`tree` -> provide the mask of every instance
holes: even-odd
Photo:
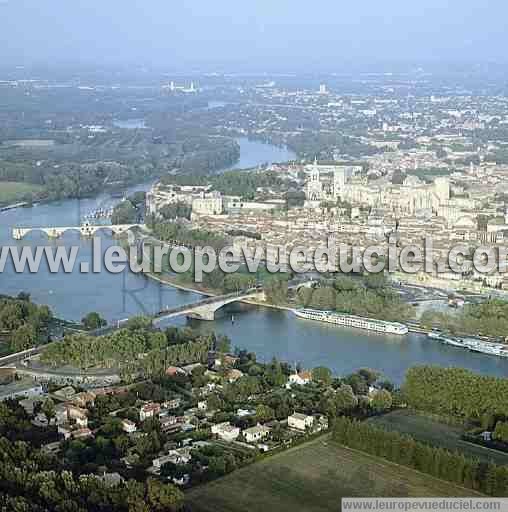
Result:
[[[350,385],[342,385],[337,391],[334,398],[335,406],[339,414],[342,414],[356,407],[358,403],[358,401]]]
[[[148,329],[152,327],[152,320],[146,316],[142,315],[130,318],[125,324],[125,328],[131,330],[137,330]]]
[[[261,404],[256,407],[256,412],[255,416],[257,421],[260,422],[264,422],[269,421],[273,419],[275,415],[273,409],[265,405]]]
[[[376,382],[380,375],[381,374],[377,371],[369,368],[361,368],[357,373],[363,378],[368,386],[370,386]]]
[[[50,424],[52,419],[56,416],[56,412],[55,405],[52,399],[51,398],[47,398],[43,403],[41,408],[41,412],[43,413],[47,420],[48,424]]]
[[[384,389],[376,392],[371,402],[371,406],[377,413],[386,411],[390,409],[392,405],[392,397],[390,392]]]
[[[336,293],[334,288],[330,287],[319,287],[314,290],[312,297],[311,305],[315,308],[321,310],[334,310],[336,306]]]
[[[115,207],[112,214],[111,219],[112,224],[128,224],[136,222],[138,218],[138,212],[136,208],[129,200],[125,200]]]
[[[508,422],[506,422],[499,421],[496,425],[494,432],[494,438],[503,442],[507,443],[508,441]]]
[[[219,352],[222,353],[226,353],[230,352],[231,348],[231,340],[226,336],[222,335],[217,338],[215,345],[215,349]]]
[[[288,286],[288,282],[286,278],[277,276],[269,278],[265,281],[264,288],[266,300],[271,303],[277,305],[281,305],[285,304],[287,300]]]
[[[184,497],[183,493],[177,489],[174,485],[162,483],[154,479],[147,479],[147,500],[151,510],[158,512],[162,512],[175,510],[179,510],[183,507]]]
[[[298,294],[298,300],[302,307],[306,308],[311,304],[313,293],[313,289],[309,287],[304,286],[299,289]]]
[[[83,327],[87,330],[94,330],[99,329],[107,325],[107,321],[103,318],[102,318],[100,314],[96,312],[89,312],[81,321]]]
[[[11,349],[15,352],[19,352],[27,349],[32,347],[36,344],[37,338],[37,334],[36,330],[34,326],[29,324],[23,324],[14,331],[11,338]]]
[[[331,370],[325,367],[321,366],[313,369],[312,372],[312,380],[316,382],[321,383],[326,386],[330,386],[332,379],[332,374]]]

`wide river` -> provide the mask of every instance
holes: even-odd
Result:
[[[300,362],[304,367],[327,366],[340,376],[361,367],[371,367],[382,371],[387,378],[400,384],[407,368],[416,364],[429,364],[464,367],[487,375],[508,376],[508,360],[469,352],[442,345],[423,336],[413,334],[402,337],[390,337],[303,320],[296,320],[291,313],[264,308],[243,306],[235,314],[235,323],[228,313],[214,322],[191,322],[192,326],[205,331],[213,330],[231,337],[233,345],[256,352],[261,359],[267,360],[274,356],[290,362]],[[26,290],[37,303],[50,305],[56,315],[65,319],[79,320],[89,311],[98,311],[112,322],[140,313],[152,313],[164,307],[188,303],[198,299],[198,295],[177,290],[129,272],[114,275],[106,272],[82,275],[78,272],[53,274],[43,268],[36,274],[17,274],[9,263],[0,277],[0,293],[14,295]],[[119,200],[106,196],[101,196],[93,199],[64,201],[0,213],[0,245],[65,245],[78,244],[80,248],[78,261],[91,261],[91,241],[81,240],[76,233],[67,233],[60,241],[48,241],[42,234],[34,232],[21,242],[14,242],[11,237],[12,226],[77,226],[85,214],[99,207],[109,207]],[[268,162],[284,161],[295,157],[288,150],[240,138],[241,160],[235,167],[245,168]],[[114,243],[108,236],[103,235],[103,246]],[[150,183],[133,189],[148,189]],[[186,324],[186,320],[179,320],[178,325]]]

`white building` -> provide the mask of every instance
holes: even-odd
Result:
[[[160,412],[160,405],[155,403],[150,403],[143,405],[140,410],[139,415],[141,421],[145,421],[146,419],[154,417],[154,416]]]
[[[257,442],[267,437],[270,432],[270,428],[263,425],[257,424],[256,426],[243,430],[243,435],[246,441],[250,443]]]
[[[223,198],[221,193],[216,191],[208,193],[202,192],[199,198],[194,199],[192,202],[192,213],[199,215],[219,215],[223,213],[224,207]]]
[[[136,432],[137,428],[136,424],[132,421],[128,419],[123,419],[122,422],[121,427],[122,425],[122,430],[127,433],[132,433]]]
[[[302,431],[304,431],[308,428],[312,428],[314,420],[313,416],[309,416],[304,414],[294,412],[291,416],[288,417],[288,427]]]
[[[228,442],[231,442],[238,438],[240,434],[240,429],[232,425],[228,422],[212,425],[211,430],[212,434],[216,435],[221,439]]]
[[[289,378],[288,384],[291,385],[304,385],[310,383],[312,379],[312,373],[309,371],[301,371],[301,372],[290,375]]]

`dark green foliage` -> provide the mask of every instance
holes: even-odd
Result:
[[[408,370],[403,387],[404,396],[410,406],[414,408],[436,414],[456,416],[467,419],[480,419],[486,414],[495,414],[508,416],[508,379],[504,379],[479,375],[465,369],[457,368],[446,368],[427,366],[417,366]]]
[[[68,364],[81,368],[97,367],[116,368],[124,371],[126,375],[130,372],[134,373],[140,371],[147,375],[161,375],[169,365],[182,365],[197,362],[205,362],[209,350],[213,349],[216,340],[213,335],[196,338],[192,336],[184,342],[176,344],[163,333],[142,329],[122,329],[106,336],[94,337],[83,334],[78,334],[66,337],[62,342],[48,346],[41,357],[42,361],[53,366],[59,366]]]
[[[32,347],[47,336],[49,324],[52,319],[52,314],[47,306],[38,306],[30,302],[30,297],[26,294],[20,294],[18,298],[0,297],[0,331],[10,333],[10,347],[11,351],[20,351]]]

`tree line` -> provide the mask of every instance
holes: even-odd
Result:
[[[463,368],[445,368],[430,366],[416,366],[407,371],[402,390],[408,405],[416,409],[436,414],[453,416],[465,419],[480,420],[486,415],[499,415],[508,417],[508,379],[479,375]]]
[[[157,375],[163,373],[169,365],[181,365],[206,361],[208,352],[216,346],[219,342],[214,335],[200,336],[185,329],[176,340],[172,329],[168,329],[167,333],[155,331],[145,328],[125,328],[104,336],[96,337],[81,333],[68,336],[61,342],[52,344],[47,346],[41,356],[41,362],[54,367],[70,365],[83,369],[92,368],[114,368],[125,372],[125,377],[140,371],[147,375]]]
[[[508,492],[508,467],[488,463],[480,462],[476,459],[466,457],[462,454],[424,444],[407,435],[403,435],[397,432],[389,432],[371,425],[365,422],[359,422],[343,417],[335,421],[332,434],[334,441],[351,448],[363,451],[401,465],[410,467],[438,478],[493,496],[506,496]]]
[[[500,299],[492,299],[480,304],[469,304],[464,307],[461,313],[452,315],[446,313],[429,311],[424,313],[420,321],[424,326],[431,327],[438,325],[444,330],[454,334],[458,333],[483,335],[492,336],[500,336],[504,337],[508,332],[508,302]]]

